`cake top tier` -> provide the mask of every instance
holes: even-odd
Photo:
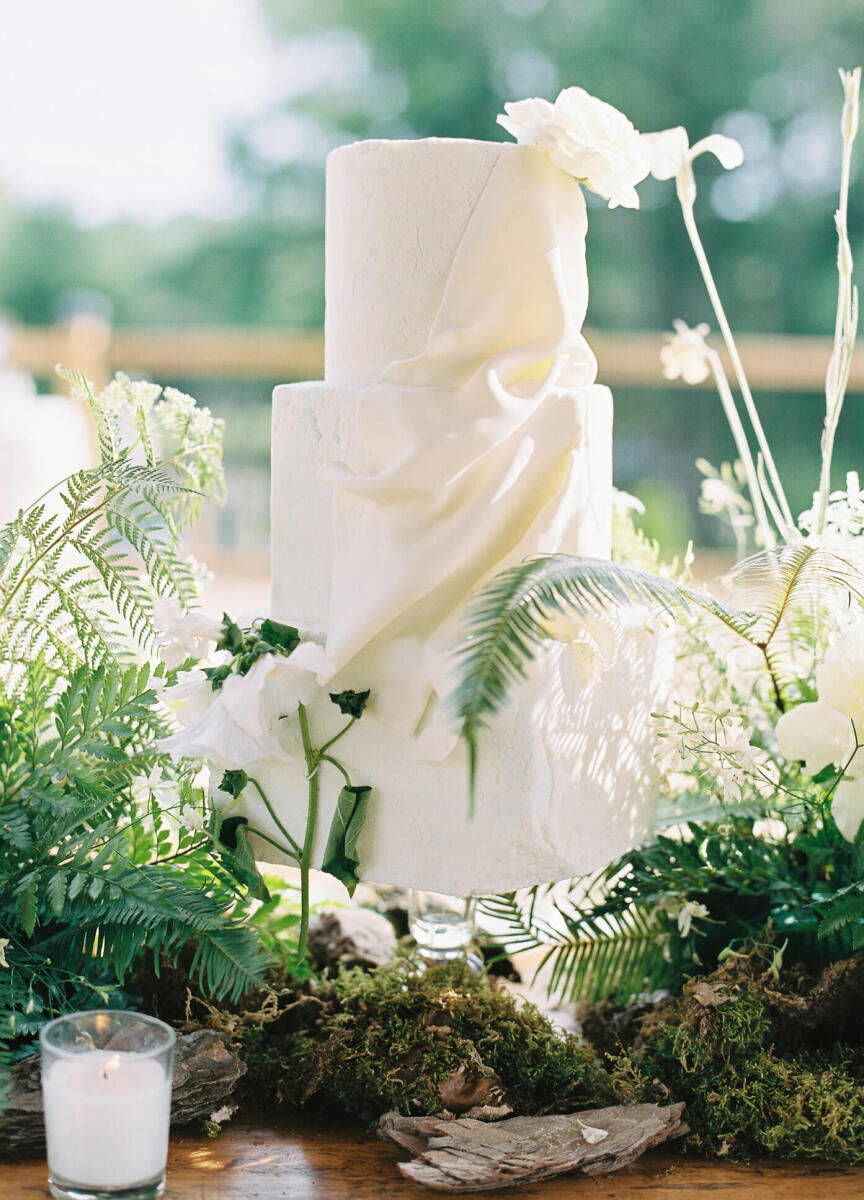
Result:
[[[325,375],[328,382],[359,387],[379,382],[399,362],[422,357],[445,309],[450,343],[455,348],[462,377],[500,351],[533,342],[566,347],[568,336],[577,342],[587,305],[588,288],[585,255],[586,213],[581,187],[533,147],[457,139],[426,139],[410,141],[365,140],[332,151],[327,162]],[[413,371],[414,382],[453,383],[433,369],[428,379]]]

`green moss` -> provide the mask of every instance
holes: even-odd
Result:
[[[813,1158],[852,1163],[864,1161],[864,1033],[858,1016],[864,1003],[864,965],[858,958],[835,964],[813,977],[798,967],[777,978],[755,954],[749,958],[732,960],[706,980],[689,982],[681,996],[667,1003],[644,1021],[634,1047],[612,1065],[614,1086],[621,1099],[667,1098],[686,1102],[691,1134],[685,1145],[705,1153],[741,1157]]]
[[[261,1100],[302,1104],[315,1100],[359,1116],[372,1117],[392,1109],[414,1114],[435,1113],[443,1107],[438,1086],[463,1070],[470,1081],[496,1076],[501,1084],[488,1096],[491,1103],[502,1097],[520,1113],[574,1110],[601,1094],[609,1095],[608,1079],[590,1048],[557,1030],[536,1009],[459,966],[431,969],[419,975],[403,960],[369,974],[358,970],[344,971],[268,1024],[241,1032],[242,1052],[247,1060],[249,1089]]]

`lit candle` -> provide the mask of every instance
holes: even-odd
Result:
[[[77,1014],[50,1023],[42,1033],[43,1068],[42,1081],[47,1146],[52,1193],[58,1197],[135,1188],[136,1197],[156,1197],[163,1191],[170,1116],[173,1031],[162,1023],[135,1013],[100,1012]]]

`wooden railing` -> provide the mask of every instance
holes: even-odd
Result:
[[[49,376],[57,362],[84,372],[100,386],[117,370],[138,372],[161,382],[192,377],[243,378],[273,380],[317,379],[323,376],[323,338],[320,333],[248,328],[112,328],[95,317],[81,317],[54,327],[14,327],[11,334],[10,361],[38,376]],[[822,392],[832,342],[826,337],[744,335],[738,345],[753,389],[798,392]],[[611,385],[635,385],[666,388],[680,385],[663,379],[658,357],[663,335],[659,332],[587,332],[587,337],[599,360],[598,380]],[[852,365],[849,392],[864,392],[864,353],[859,353]]]

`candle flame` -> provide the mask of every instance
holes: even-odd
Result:
[[[100,1072],[103,1079],[109,1079],[109,1073],[119,1071],[120,1063],[120,1055],[115,1053],[104,1063]]]

